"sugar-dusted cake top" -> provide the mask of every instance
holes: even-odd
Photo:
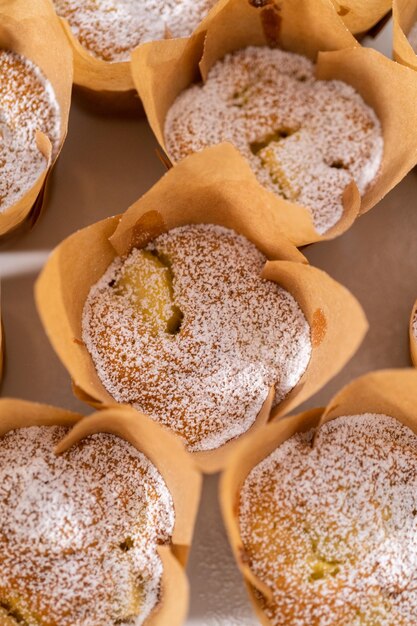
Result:
[[[417,435],[393,418],[385,415],[363,414],[338,418],[323,425],[313,441],[313,432],[295,435],[281,445],[250,472],[241,491],[239,513],[241,535],[251,569],[273,592],[273,602],[264,603],[265,612],[273,625],[301,626],[308,623],[317,626],[361,626],[368,624],[407,626],[415,622],[417,605]]]
[[[54,455],[53,448],[68,431],[64,426],[24,428],[10,432],[0,439],[0,616],[8,615],[29,626],[97,626],[127,623],[137,626],[143,623],[159,600],[162,565],[156,550],[157,544],[169,542],[174,522],[173,502],[163,479],[151,462],[132,445],[111,434],[95,434],[82,441],[60,456]]]
[[[214,5],[214,0],[165,0],[161,2],[153,0],[53,0],[58,14],[67,20],[74,34],[85,48],[94,56],[104,61],[113,62],[127,61],[133,49],[142,43],[163,39],[169,37],[184,37],[189,36]]]
[[[51,140],[53,157],[56,153],[59,145],[61,123],[59,106],[52,85],[32,62],[16,53],[0,49],[0,212],[4,211],[19,200],[29,191],[46,167],[46,159],[38,149],[36,141],[36,131],[42,131]]]
[[[106,389],[117,401],[131,404],[185,438],[188,448],[193,451],[214,449],[247,431],[255,420],[271,388],[275,386],[275,403],[280,402],[299,381],[307,366],[311,355],[310,328],[300,307],[292,296],[278,285],[260,278],[266,258],[251,242],[228,229],[211,225],[191,225],[173,229],[158,237],[143,250],[134,249],[125,259],[116,259],[98,283],[92,287],[84,308],[83,321],[83,339],[92,357],[99,376]]]

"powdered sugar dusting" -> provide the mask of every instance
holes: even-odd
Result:
[[[97,626],[126,623],[137,626],[143,623],[158,601],[162,564],[155,550],[157,544],[169,542],[174,522],[173,502],[161,475],[145,456],[124,440],[109,434],[93,434],[59,457],[54,456],[53,448],[69,430],[63,427],[29,427],[10,432],[0,439],[0,609],[27,626]]]
[[[4,211],[18,201],[34,184],[47,165],[47,161],[36,146],[36,131],[41,131],[49,137],[53,148],[53,155],[57,153],[60,136],[60,115],[59,106],[51,84],[43,75],[39,68],[30,61],[11,51],[0,50],[0,172],[0,212]]]
[[[346,186],[354,179],[362,195],[366,191],[378,172],[382,160],[383,146],[381,126],[374,112],[351,86],[336,80],[328,81],[314,80],[314,64],[303,56],[265,47],[249,47],[226,56],[213,66],[204,85],[194,85],[180,94],[167,115],[165,127],[165,139],[169,155],[175,162],[205,147],[225,141],[233,143],[248,160],[258,179],[266,188],[284,198],[305,206],[311,211],[315,226],[319,233],[324,233],[341,218],[343,211],[342,194]]]
[[[273,625],[302,626],[309,624],[316,626],[360,626],[372,624],[380,626],[409,626],[414,623],[417,612],[417,437],[412,431],[390,416],[365,414],[338,418],[324,425],[311,448],[312,433],[297,434],[284,443],[251,471],[242,488],[240,503],[240,532],[253,570],[272,590],[275,602],[263,604],[267,614]]]
[[[116,259],[98,283],[92,287],[84,308],[83,321],[83,339],[92,357],[99,376],[105,387],[117,401],[129,403],[184,437],[190,450],[207,450],[216,448],[247,431],[256,419],[271,386],[275,384],[275,403],[279,403],[297,383],[307,367],[311,353],[310,329],[299,306],[292,296],[273,282],[262,280],[260,274],[266,259],[249,241],[230,230],[211,225],[194,225],[174,229],[154,240],[148,247],[169,258],[173,277],[173,299],[184,315],[180,330],[175,334],[155,330],[138,305],[132,307],[130,295],[119,295],[112,286],[137,262],[140,251],[134,249],[125,260]],[[153,278],[147,278],[147,290],[152,290]]]
[[[215,0],[166,0],[159,2],[151,0],[53,0],[58,14],[67,19],[74,34],[83,46],[94,56],[107,62],[129,61],[131,51],[141,43],[172,37],[185,37],[191,34],[215,3]]]

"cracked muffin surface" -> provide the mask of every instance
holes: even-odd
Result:
[[[91,289],[84,306],[83,323],[83,339],[105,389],[119,402],[128,403],[171,429],[184,440],[191,451],[215,449],[247,431],[254,422],[271,388],[275,389],[274,404],[278,404],[298,382],[306,369],[311,355],[310,328],[300,307],[292,295],[275,283],[260,278],[266,258],[250,241],[230,230],[218,226],[201,224],[175,228],[159,236],[144,249],[133,249],[127,257],[115,259],[104,275]]]
[[[167,152],[174,162],[208,146],[227,141],[233,144],[248,161],[261,184],[284,199],[305,206],[310,212],[317,231],[323,234],[339,221],[343,213],[343,190],[354,180],[362,196],[377,176],[382,161],[383,145],[381,125],[375,113],[351,86],[339,80],[316,80],[315,65],[308,59],[300,55],[266,47],[249,47],[227,55],[213,65],[204,84],[196,84],[184,90],[173,103],[166,118],[164,132]]]

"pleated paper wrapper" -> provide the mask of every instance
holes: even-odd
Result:
[[[393,56],[396,61],[414,70],[417,70],[417,56],[408,40],[408,36],[413,26],[417,20],[417,2],[414,0],[393,0]]]
[[[71,50],[48,0],[0,0],[0,48],[13,51],[28,59],[40,68],[53,87],[60,109],[61,133],[57,155],[52,159],[50,141],[44,133],[37,132],[37,145],[47,162],[45,168],[34,185],[16,203],[0,213],[0,239],[25,223],[31,225],[36,221],[44,205],[49,175],[63,145],[67,133],[72,84],[72,57]]]
[[[180,626],[185,620],[188,608],[188,584],[185,572],[185,567],[190,546],[199,502],[201,487],[201,476],[181,444],[169,433],[151,420],[144,418],[138,424],[136,412],[128,407],[115,407],[84,417],[76,413],[46,405],[12,399],[0,399],[0,437],[10,430],[29,426],[54,425],[73,427],[56,448],[56,453],[62,453],[82,439],[96,433],[106,432],[114,434],[126,440],[146,456],[160,472],[171,494],[175,509],[175,524],[172,537],[172,544],[159,546],[158,551],[163,564],[163,573],[161,583],[161,599],[145,623],[146,626]]]
[[[74,82],[77,91],[89,107],[101,113],[144,113],[132,79],[130,60],[114,62],[109,62],[96,57],[87,50],[79,41],[65,18],[59,17],[62,26],[72,49],[74,61]],[[204,29],[205,21],[204,19],[194,32]]]
[[[417,78],[405,69],[374,50],[361,48],[343,23],[329,0],[282,0],[279,4],[258,2],[256,7],[249,4],[247,0],[226,0],[220,3],[207,21],[206,30],[188,39],[178,39],[144,44],[132,54],[132,70],[134,81],[151,126],[162,149],[166,152],[164,129],[167,113],[180,93],[194,83],[205,79],[211,67],[228,53],[251,45],[277,47],[306,56],[317,62],[316,77],[323,80],[338,79],[350,84],[374,110],[381,122],[384,144],[383,157],[379,173],[361,199],[355,183],[347,185],[343,199],[344,209],[341,219],[321,236],[314,227],[309,211],[304,207],[288,201],[280,201],[280,205],[286,208],[287,216],[285,224],[287,235],[298,246],[338,236],[350,227],[360,213],[364,213],[377,204],[406,174],[417,163]],[[276,199],[278,195],[268,192]]]
[[[373,372],[355,380],[342,389],[330,402],[327,407],[314,409],[283,419],[276,419],[255,435],[251,442],[242,442],[230,458],[220,483],[220,501],[224,520],[230,544],[258,619],[265,626],[272,626],[262,609],[262,602],[259,598],[259,593],[267,602],[272,600],[272,590],[251,571],[240,533],[238,514],[241,489],[250,471],[285,441],[298,432],[305,432],[340,416],[358,415],[363,413],[384,414],[394,417],[417,434],[417,372],[411,368],[402,370],[385,370]]]
[[[273,415],[280,415],[302,402],[318,390],[343,367],[357,349],[367,329],[367,323],[360,305],[347,290],[323,272],[308,265],[304,257],[280,232],[275,212],[268,206],[271,196],[260,187],[247,164],[230,145],[220,145],[190,156],[168,172],[156,185],[121,216],[109,218],[77,232],[58,246],[52,254],[36,284],[36,298],[38,310],[52,345],[71,376],[77,396],[96,407],[105,407],[115,402],[100,382],[92,360],[82,340],[82,312],[89,291],[116,257],[128,254],[133,247],[142,247],[162,233],[181,225],[204,223],[216,224],[232,229],[252,242],[268,259],[261,277],[280,284],[296,298],[311,328],[312,356],[305,374],[286,399],[273,410]],[[191,455],[204,472],[219,471],[238,441],[232,440],[215,450],[196,452]],[[249,436],[268,421],[272,395],[271,393],[255,422],[244,437]],[[218,167],[219,155],[230,152],[222,168]]]
[[[392,4],[391,0],[332,0],[337,12],[351,32],[357,35],[363,35],[373,28],[377,27],[378,23],[383,21],[391,9]]]

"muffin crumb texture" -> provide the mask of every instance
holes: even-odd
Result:
[[[268,602],[258,593],[259,600],[271,624],[278,626],[332,626],[336,623],[341,626],[409,626],[415,622],[417,605],[417,436],[408,428],[387,415],[362,414],[340,417],[321,426],[312,447],[313,432],[295,435],[280,446],[250,472],[241,491],[239,512],[240,532],[251,569],[273,592],[273,602]]]
[[[53,0],[58,14],[67,20],[74,34],[83,46],[96,58],[109,62],[129,61],[131,51],[140,44],[170,37],[188,37],[215,4],[215,0],[165,0],[161,2],[150,0]]]
[[[315,227],[322,235],[339,221],[343,213],[343,191],[353,180],[363,196],[379,171],[383,152],[383,142],[381,126],[374,112],[350,85],[336,80],[316,80],[314,74],[315,66],[308,58],[295,54],[265,47],[249,47],[225,56],[211,68],[206,83],[193,85],[180,94],[168,113],[165,125],[165,141],[169,155],[175,161],[211,145],[226,141],[231,142],[249,162],[260,183],[284,199],[304,206],[310,210]]]
[[[134,249],[125,259],[117,258],[90,292],[84,308],[83,321],[83,339],[91,355],[103,385],[117,401],[130,404],[181,435],[191,451],[214,449],[247,431],[256,419],[271,387],[275,385],[275,404],[279,403],[299,381],[307,366],[311,355],[310,328],[298,304],[291,295],[275,283],[261,279],[260,274],[266,259],[251,242],[228,229],[211,225],[191,225],[173,229],[151,242],[145,250]]]
[[[162,564],[156,550],[156,545],[169,542],[174,522],[173,502],[161,475],[147,458],[130,444],[111,434],[95,434],[83,440],[59,457],[54,455],[53,448],[69,430],[63,426],[21,428],[10,432],[0,439],[0,619],[6,616],[25,626],[97,626],[123,624],[142,625],[159,600]]]
[[[0,214],[21,199],[33,186],[38,178],[47,166],[47,161],[37,147],[36,132],[41,131],[51,140],[53,157],[57,153],[60,137],[60,115],[59,106],[51,84],[31,61],[11,51],[0,50],[0,172]]]

